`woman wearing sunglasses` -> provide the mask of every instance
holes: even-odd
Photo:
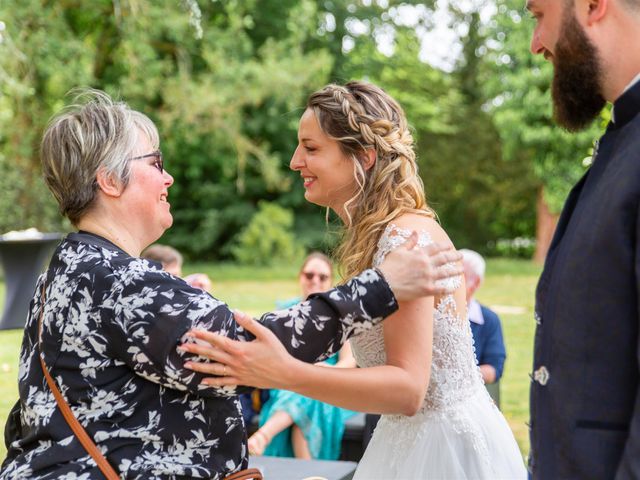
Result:
[[[19,388],[20,400],[12,411],[6,437],[8,454],[0,472],[0,479],[98,479],[111,474],[122,479],[222,478],[247,467],[246,435],[235,388],[208,388],[201,385],[204,376],[183,368],[184,360],[195,357],[179,347],[191,329],[198,328],[234,339],[250,340],[254,337],[239,328],[228,305],[163,270],[161,265],[139,257],[143,249],[158,239],[173,222],[168,196],[174,180],[163,165],[157,128],[149,118],[100,92],[89,90],[77,102],[53,118],[44,134],[40,153],[45,180],[60,209],[78,231],[68,234],[57,248],[45,273],[40,277],[30,305],[20,355]],[[397,309],[397,301],[431,293],[434,280],[442,273],[423,249],[404,249],[395,259],[378,270],[368,269],[344,286],[314,297],[292,308],[264,315],[261,320],[296,358],[315,363],[336,352],[351,334],[371,327]],[[403,273],[412,262],[422,263],[426,271],[409,278]],[[447,261],[453,254],[443,253],[436,263]],[[60,413],[66,404],[72,416]],[[62,396],[54,400],[56,389]],[[76,430],[83,427],[86,437]]]
[[[269,400],[264,404],[260,413],[260,427],[248,440],[250,454],[311,459],[336,460],[340,455],[341,442],[346,420],[356,413],[286,390],[269,390]],[[333,277],[333,269],[331,261],[327,256],[319,252],[313,252],[307,256],[303,263],[298,277],[302,296],[279,304],[282,308],[293,306],[312,294],[330,290]],[[325,366],[352,368],[356,365],[349,343],[345,343],[340,351],[321,364]]]

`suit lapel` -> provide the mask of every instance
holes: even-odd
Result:
[[[566,201],[559,220],[550,246],[545,260],[544,267],[539,279],[536,290],[536,312],[539,316],[545,309],[545,305],[547,298],[546,294],[550,281],[554,264],[557,257],[559,244],[566,232],[569,223],[577,204],[591,169],[589,169],[572,189]]]
[[[548,251],[545,263],[545,271],[547,268],[547,264],[565,233],[568,225],[586,181],[591,169],[589,169],[576,184],[571,190],[560,216],[553,238]]]

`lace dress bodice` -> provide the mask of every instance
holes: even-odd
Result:
[[[472,395],[482,383],[481,375],[476,364],[470,325],[458,310],[453,295],[446,295],[436,299],[433,321],[433,343],[431,373],[429,385],[421,411],[435,411],[449,408]],[[382,323],[350,340],[353,352],[359,366],[364,367],[384,365],[386,361]],[[405,243],[412,231],[399,228],[393,224],[389,224],[380,238],[373,263],[374,268],[379,266],[387,254]],[[422,231],[419,235],[418,246],[425,246],[434,242],[428,232]],[[444,281],[452,282],[456,288],[461,285],[461,276]]]
[[[369,444],[354,476],[354,480],[368,480],[375,478],[398,480],[410,478],[523,479],[527,478],[518,446],[506,421],[483,386],[480,370],[476,364],[470,325],[465,315],[463,306],[458,307],[453,295],[436,296],[433,317],[433,345],[429,383],[422,407],[415,415],[382,415]],[[382,324],[378,325],[352,338],[351,345],[358,364],[364,368],[386,364]],[[372,266],[379,266],[387,254],[406,242],[412,232],[389,224],[381,236]],[[428,232],[420,232],[418,246],[426,246],[433,242]],[[462,285],[462,277],[447,280],[454,289]],[[411,341],[411,332],[406,332],[407,343]]]
[[[422,407],[415,415],[383,415],[377,425],[372,438],[354,476],[354,480],[428,478],[527,479],[526,473],[518,447],[507,423],[484,388],[480,371],[476,364],[471,330],[462,305],[459,310],[453,295],[436,296],[433,317],[433,344],[429,384]],[[351,338],[352,349],[359,366],[368,367],[386,364],[382,324],[378,324],[371,329]],[[412,232],[389,224],[381,236],[372,266],[379,266],[387,254],[405,243]],[[418,246],[425,246],[433,242],[428,232],[420,232]],[[461,276],[447,281],[456,288],[461,286]],[[406,332],[407,343],[411,341],[411,332]]]

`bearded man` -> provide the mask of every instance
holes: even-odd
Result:
[[[612,119],[596,150],[591,168],[571,191],[560,218],[537,289],[535,319],[537,323],[531,391],[531,446],[530,465],[534,478],[625,479],[640,478],[639,320],[640,316],[640,0],[528,0],[527,6],[537,21],[530,48],[534,54],[543,54],[554,66],[552,93],[556,121],[571,132],[583,128],[597,117],[607,101],[613,103]]]

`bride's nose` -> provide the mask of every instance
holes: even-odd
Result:
[[[294,152],[294,153],[290,161],[290,169],[296,171],[301,169],[304,167],[305,163],[303,156],[302,150],[299,145]]]

